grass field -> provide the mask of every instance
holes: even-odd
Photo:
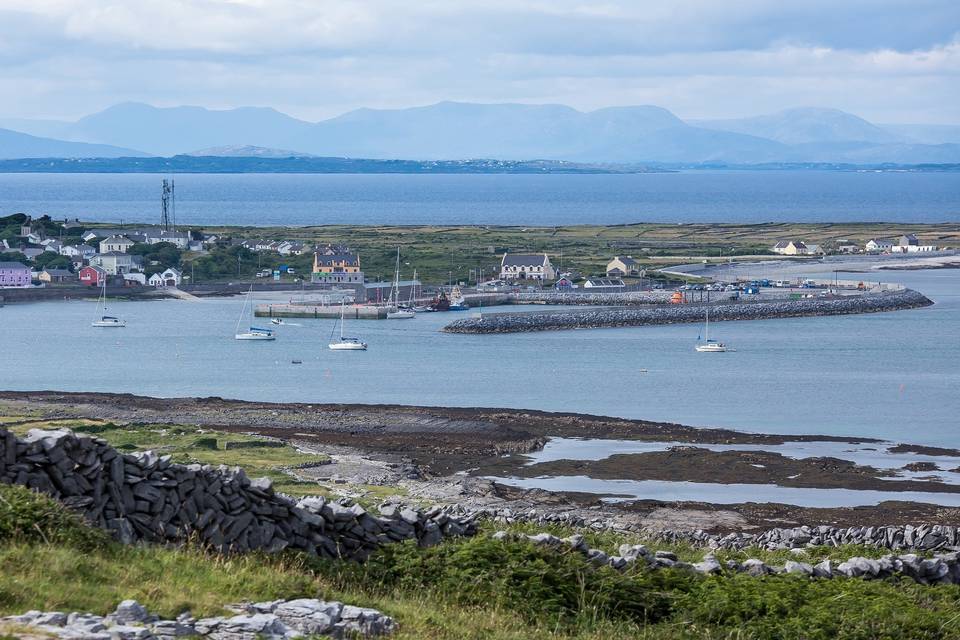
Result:
[[[519,541],[493,541],[485,533],[471,539],[455,539],[426,550],[408,544],[390,545],[365,563],[322,561],[295,554],[223,556],[188,547],[174,549],[155,546],[122,547],[105,539],[51,500],[18,487],[0,486],[0,616],[33,609],[108,613],[122,599],[135,598],[160,615],[172,616],[188,610],[199,616],[220,614],[224,605],[242,600],[317,597],[377,608],[399,621],[398,639],[658,638],[866,640],[872,638],[903,639],[960,638],[960,586],[921,586],[906,580],[866,581],[858,579],[813,580],[783,575],[758,578],[733,574],[705,577],[680,570],[631,569],[623,573],[590,565],[576,552],[554,552]],[[601,535],[604,549],[623,540],[612,534]],[[702,550],[678,548],[684,558],[702,554]],[[836,555],[869,550],[852,548],[832,551]]]
[[[895,237],[907,233],[916,233],[923,243],[960,247],[960,224],[912,224],[866,223],[825,224],[771,223],[766,224],[638,224],[603,226],[593,225],[548,227],[458,226],[360,226],[340,225],[286,228],[204,228],[208,232],[248,238],[294,239],[315,244],[344,243],[359,253],[363,269],[369,280],[393,277],[396,247],[401,247],[402,275],[408,279],[416,268],[422,280],[432,283],[446,283],[451,276],[454,281],[473,281],[480,268],[487,277],[497,273],[502,252],[547,252],[555,266],[589,275],[599,274],[613,255],[631,255],[649,267],[675,264],[689,258],[712,258],[767,254],[777,240],[799,239],[829,247],[843,239],[861,244],[874,237]],[[290,261],[302,273],[311,259],[308,255]]]

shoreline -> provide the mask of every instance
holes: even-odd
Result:
[[[251,402],[218,398],[155,398],[126,394],[1,391],[0,404],[7,415],[30,416],[19,425],[51,420],[68,426],[71,420],[92,419],[120,424],[180,424],[279,439],[303,449],[328,453],[334,463],[294,472],[305,481],[325,483],[345,496],[370,483],[401,489],[414,499],[509,509],[555,509],[583,517],[600,516],[647,529],[705,529],[730,531],[772,526],[786,522],[809,524],[895,524],[927,520],[946,523],[960,518],[960,509],[896,499],[897,493],[922,487],[927,491],[956,493],[960,487],[911,479],[890,482],[890,472],[838,458],[789,458],[765,448],[804,443],[832,443],[840,451],[857,444],[875,451],[887,447],[906,454],[922,450],[927,455],[960,456],[960,451],[889,442],[874,438],[760,434],[581,414],[501,409]],[[662,478],[691,482],[713,482],[720,488],[740,472],[753,467],[753,480],[759,502],[649,500],[632,498],[614,505],[604,502],[605,494],[514,488],[482,477],[495,469],[511,475],[527,466],[529,453],[541,451],[552,438],[618,439],[640,442],[686,445],[636,457],[610,456],[614,465],[596,476]],[[788,482],[797,472],[806,475],[794,484],[813,489],[834,488],[883,489],[891,498],[878,504],[846,507],[807,507],[762,500],[764,487]],[[568,460],[552,463],[555,471],[574,472],[582,463]],[[709,450],[709,445],[746,445],[744,449],[718,454]],[[729,466],[727,476],[716,476],[717,464]],[[413,479],[400,469],[416,469]]]

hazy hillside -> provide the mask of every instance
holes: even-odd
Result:
[[[211,110],[200,107],[159,108],[139,103],[122,103],[74,122],[7,120],[22,130],[47,133],[59,139],[134,149],[165,157],[182,154],[234,157],[282,157],[311,156],[381,159],[448,160],[486,158],[508,160],[544,159],[594,163],[762,163],[766,162],[939,163],[960,162],[958,145],[938,143],[960,140],[960,127],[878,126],[854,115],[833,109],[801,108],[753,118],[684,122],[668,110],[655,106],[612,107],[585,113],[563,105],[442,103],[405,109],[360,109],[316,123],[296,119],[270,108],[248,107],[226,110]],[[81,148],[38,150],[32,147],[17,147],[34,157],[39,153],[70,154],[85,153]],[[107,146],[96,153],[117,155],[117,150]],[[12,145],[0,151],[5,158],[16,152]]]
[[[129,156],[138,157],[148,155],[136,150],[107,145],[64,141],[34,136],[6,129],[0,129],[0,158],[6,159],[23,158],[111,158]]]

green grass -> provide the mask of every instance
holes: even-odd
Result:
[[[270,477],[276,490],[298,495],[317,495],[330,493],[326,488],[313,481],[299,481],[283,470],[304,463],[325,461],[328,456],[303,453],[288,444],[277,446],[261,437],[179,425],[117,425],[103,421],[67,419],[63,420],[39,420],[18,424],[9,429],[20,435],[34,428],[50,429],[67,428],[79,433],[94,435],[104,439],[120,451],[127,452],[152,450],[162,455],[171,455],[173,461],[186,464],[193,463],[242,467],[250,477]],[[240,444],[242,448],[227,449],[228,444]]]
[[[92,531],[52,500],[19,487],[0,487],[0,554],[0,616],[33,609],[108,613],[122,599],[135,598],[157,613],[170,617],[188,610],[199,616],[223,614],[223,606],[237,601],[303,597],[334,599],[382,610],[400,622],[399,639],[640,638],[700,638],[864,640],[871,638],[908,639],[960,638],[960,586],[921,586],[907,580],[866,581],[858,579],[812,580],[786,575],[757,578],[741,575],[705,577],[683,571],[633,568],[621,573],[607,567],[593,568],[575,551],[556,552],[519,541],[495,541],[486,536],[452,540],[426,550],[409,543],[387,546],[363,564],[320,560],[296,554],[221,556],[187,546],[179,549],[151,546],[123,547]]]
[[[318,244],[343,243],[354,249],[360,256],[363,269],[368,279],[390,278],[394,269],[397,246],[401,248],[401,266],[404,277],[411,277],[414,267],[425,282],[445,284],[450,276],[455,280],[468,281],[472,270],[482,268],[486,277],[497,273],[502,252],[547,252],[558,268],[562,252],[564,270],[574,269],[585,274],[600,274],[613,255],[631,255],[646,266],[654,268],[684,260],[766,254],[775,242],[782,239],[798,238],[827,247],[841,239],[864,243],[872,237],[895,237],[907,233],[917,233],[924,242],[953,246],[960,244],[960,224],[914,225],[875,223],[664,224],[640,223],[623,225],[576,225],[555,227],[461,226],[364,226],[334,225],[294,228],[207,228],[209,232],[222,233],[236,237],[289,239]],[[290,258],[270,257],[269,265],[260,256],[264,267],[282,262],[295,264],[299,273],[306,273],[312,256]],[[251,276],[257,266],[257,258],[243,269],[244,277]]]

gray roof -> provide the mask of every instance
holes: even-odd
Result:
[[[335,254],[331,255],[317,254],[317,264],[327,266],[331,265],[335,262],[345,261],[348,266],[359,266],[358,256],[351,254]]]
[[[548,259],[545,253],[539,254],[505,254],[502,260],[502,266],[541,266],[545,265]]]
[[[50,275],[59,276],[70,276],[74,274],[67,269],[53,268],[47,268],[42,271],[42,273],[46,273]]]
[[[29,267],[19,262],[9,261],[0,262],[0,268],[5,269],[29,269]]]

